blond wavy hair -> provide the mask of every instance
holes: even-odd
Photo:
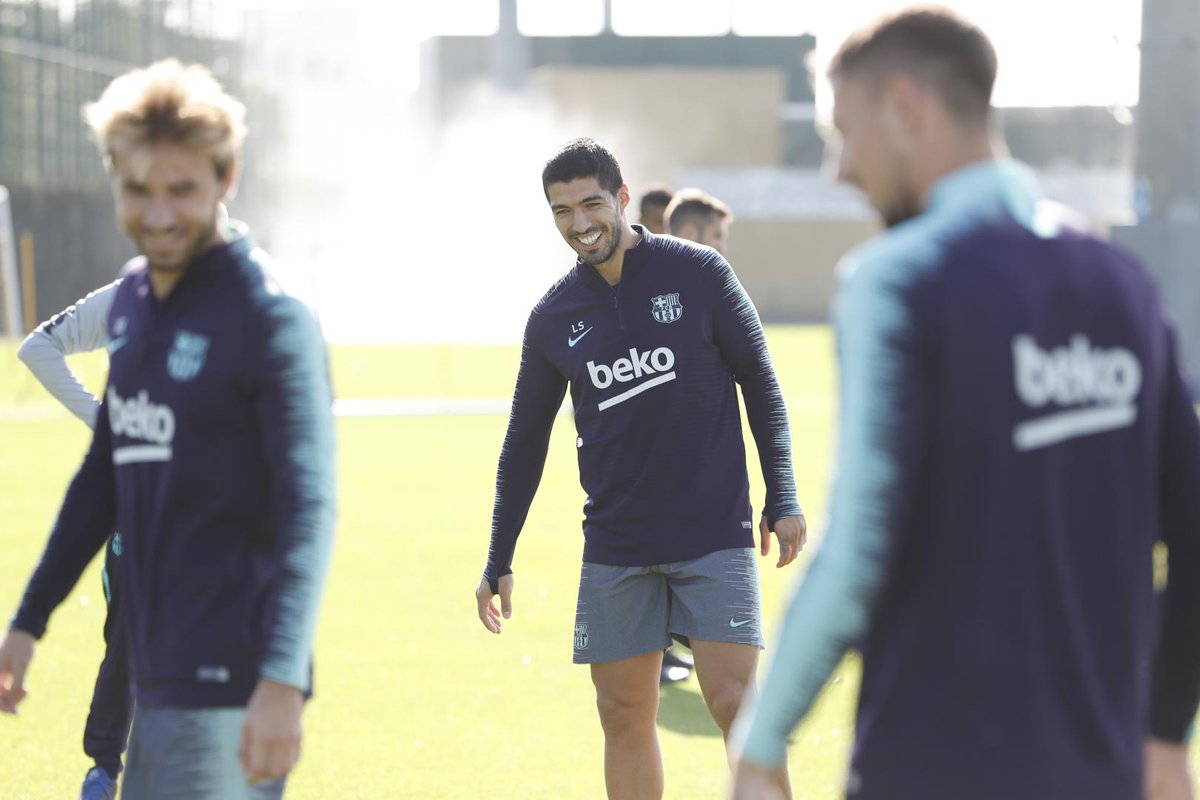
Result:
[[[156,62],[145,68],[133,70],[113,80],[97,101],[84,105],[83,114],[108,167],[124,152],[147,145],[169,143],[207,152],[211,155],[218,178],[224,180],[239,160],[246,129],[244,105],[226,92],[208,69],[200,65],[184,65],[174,58]]]

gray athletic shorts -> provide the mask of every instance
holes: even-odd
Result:
[[[242,708],[218,708],[196,709],[168,707],[148,708],[139,705],[135,712],[123,777],[122,800],[276,800],[283,797],[284,780],[262,782],[250,788],[238,760],[241,727],[246,711]]]
[[[703,641],[734,642],[762,647],[759,583],[755,548],[736,548],[717,551],[693,560],[641,567],[622,567],[583,562],[575,623],[573,663],[601,663],[623,659],[666,648],[674,636]]]

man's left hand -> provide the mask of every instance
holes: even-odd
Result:
[[[739,760],[734,766],[733,784],[730,796],[733,800],[784,800],[785,796],[779,785],[779,775],[767,769],[745,761]]]
[[[300,720],[304,702],[301,690],[262,677],[259,682],[247,706],[245,718],[242,727],[239,760],[249,783],[253,786],[262,780],[274,780],[283,778],[299,759],[301,740]]]
[[[801,514],[777,519],[774,528],[774,532],[779,541],[779,547],[780,551],[776,566],[780,568],[789,564],[796,559],[807,540],[807,531],[805,517]],[[760,518],[761,554],[764,556],[769,555],[771,547],[770,542],[770,536],[771,530],[765,515]]]

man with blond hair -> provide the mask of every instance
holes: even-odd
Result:
[[[862,650],[862,676],[846,796],[854,800],[1181,800],[1192,797],[1185,743],[1200,695],[1200,427],[1180,370],[1174,336],[1151,278],[1128,255],[1086,231],[1069,212],[1044,200],[1030,169],[1006,157],[994,136],[989,102],[998,62],[985,33],[946,9],[915,6],[884,18],[852,35],[833,58],[834,123],[841,136],[839,178],[859,188],[887,225],[886,232],[846,256],[835,311],[840,377],[840,430],[827,532],[786,616],[761,694],[738,721],[736,799],[776,797],[769,777],[786,755],[787,739],[849,647]],[[1165,592],[1156,599],[1154,549],[1161,541],[1169,552]]]
[[[281,798],[286,775],[299,757],[301,711],[311,688],[311,652],[319,601],[331,550],[334,512],[333,429],[325,348],[317,323],[305,305],[279,289],[243,227],[222,221],[221,204],[236,184],[245,110],[203,68],[166,60],[117,78],[85,112],[111,176],[119,222],[140,252],[120,284],[108,317],[110,372],[91,444],[0,650],[0,710],[15,714],[34,649],[54,611],[113,529],[123,535],[121,586],[137,713],[131,734],[122,797],[203,800]]]
[[[665,211],[665,216],[668,232],[672,235],[711,247],[724,256],[727,251],[729,227],[733,220],[733,214],[727,205],[713,196],[697,188],[687,188],[678,191],[672,198]]]

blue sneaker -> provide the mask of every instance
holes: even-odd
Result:
[[[87,773],[81,789],[80,800],[115,800],[117,796],[117,781],[103,767],[95,766]]]

